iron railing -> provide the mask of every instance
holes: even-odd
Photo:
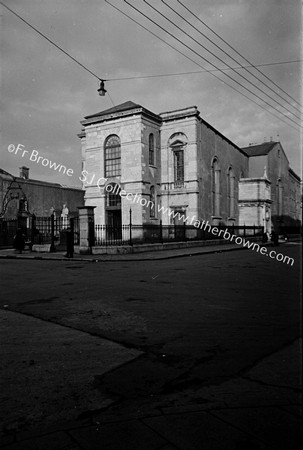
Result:
[[[50,244],[52,251],[61,247],[65,248],[66,244],[66,231],[69,226],[74,233],[74,245],[78,245],[80,241],[79,216],[66,218],[53,216],[43,217],[38,217],[33,214],[33,215],[26,217],[11,219],[0,218],[0,247],[12,247],[15,234],[18,228],[21,228],[24,236],[30,247],[35,244]]]
[[[78,246],[80,238],[79,227],[79,217],[55,217],[54,215],[47,217],[36,217],[34,214],[31,218],[31,238],[32,244],[51,244],[52,248],[54,249],[59,246],[65,246],[66,240],[66,231],[69,227],[74,233],[74,244]]]
[[[130,245],[144,243],[154,243],[175,242],[199,240],[226,239],[228,236],[223,237],[223,232],[219,238],[218,233],[221,230],[228,232],[231,235],[246,237],[253,236],[261,236],[263,233],[263,226],[215,226],[219,230],[215,235],[208,230],[202,230],[190,225],[164,225],[160,224],[154,224],[135,225],[132,224],[119,226],[99,225],[95,225],[95,233],[94,246]]]

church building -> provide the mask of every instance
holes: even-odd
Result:
[[[95,206],[95,224],[120,226],[129,224],[131,215],[132,225],[155,224],[187,223],[192,223],[192,218],[208,221],[211,225],[237,225],[246,220],[245,225],[264,225],[271,222],[272,206],[275,215],[280,212],[281,195],[287,198],[290,175],[295,180],[296,186],[300,186],[300,180],[293,171],[289,172],[288,161],[280,144],[271,142],[270,145],[248,147],[241,149],[202,118],[196,106],[156,114],[137,104],[130,101],[86,117],[81,123],[83,127],[81,133],[83,169],[81,175],[85,193],[85,206]],[[251,193],[257,183],[262,183],[262,189],[256,189],[256,193],[245,198],[247,190]],[[276,151],[279,153],[280,163],[274,164]],[[263,211],[261,215],[259,209],[262,205]],[[276,184],[281,182],[283,189]],[[271,196],[273,182],[275,187]],[[285,206],[289,200],[284,200]]]

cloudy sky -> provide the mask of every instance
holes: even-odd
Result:
[[[122,0],[108,0],[114,5],[139,22],[182,52],[184,56],[138,26],[103,0],[1,0],[9,7],[60,46],[99,77],[107,80],[106,88],[111,96],[100,97],[97,92],[98,80],[63,54],[17,17],[1,5],[1,107],[2,111],[1,144],[1,168],[17,176],[21,165],[29,166],[31,178],[42,179],[68,185],[80,185],[81,162],[79,134],[83,117],[111,107],[129,100],[138,103],[156,113],[196,105],[204,119],[238,145],[242,147],[252,143],[262,143],[266,139],[280,140],[294,170],[300,173],[301,161],[300,134],[296,125],[299,121],[292,113],[299,115],[296,103],[257,71],[252,71],[269,86],[283,96],[283,100],[242,69],[237,71],[257,85],[257,89],[232,71],[224,72],[287,115],[281,115],[219,72],[213,72],[221,81],[200,67],[211,70],[212,66],[195,53],[201,55],[219,68],[227,68],[224,61],[233,67],[238,65],[159,0],[149,0],[152,5],[168,17],[173,23],[168,22],[141,0],[129,0],[130,3],[196,52],[194,53],[143,17]],[[219,40],[197,19],[200,19],[255,65],[297,60],[301,59],[301,0],[181,0],[198,18],[193,17],[177,0],[165,0],[169,5],[243,65],[248,64]],[[300,101],[300,62],[292,63],[259,67],[263,72],[295,100]],[[45,158],[73,169],[75,176],[69,177],[29,160],[27,156],[34,148]],[[29,153],[22,155],[8,152],[8,144],[22,144]],[[200,73],[126,80],[113,80],[119,78],[198,72]],[[264,110],[222,82],[225,81],[264,107]],[[219,61],[200,46],[205,46],[223,61]],[[258,89],[262,89],[283,106],[278,105]],[[173,24],[178,26],[199,42],[192,40]],[[285,122],[270,114],[269,110]]]

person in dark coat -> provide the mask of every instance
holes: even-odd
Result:
[[[277,247],[279,244],[279,238],[278,234],[274,231],[272,231],[271,236],[271,240],[274,246],[276,245]]]
[[[74,235],[70,227],[68,227],[66,231],[66,248],[67,252],[65,256],[65,257],[72,258],[73,258],[74,248]]]
[[[22,228],[18,228],[15,236],[14,237],[13,245],[16,250],[21,254],[25,247],[25,237],[22,232]]]

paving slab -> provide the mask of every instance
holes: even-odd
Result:
[[[145,419],[142,421],[169,441],[173,445],[177,446],[180,450],[231,450],[238,444],[248,442],[252,439],[250,435],[236,428],[231,425],[220,420],[206,412],[194,412],[196,413],[179,414]]]
[[[300,446],[300,429],[301,421],[297,418],[287,412],[275,407],[270,407],[266,408],[241,408],[217,411],[213,411],[212,414],[227,423],[236,427],[253,436],[276,450],[299,450]]]
[[[31,439],[25,440],[21,442],[15,443],[9,446],[9,450],[81,450],[81,448],[75,444],[70,436],[63,432],[59,432],[47,436],[39,437],[34,437]]]
[[[302,353],[302,338],[294,340],[295,341],[278,352],[263,359],[251,369],[247,373],[248,378],[268,385],[285,387],[290,389],[299,390],[302,386],[302,369],[301,365]]]
[[[94,386],[94,374],[100,374],[108,371],[136,357],[143,352],[131,349],[127,349],[123,346],[95,336],[25,315],[5,310],[0,310],[0,357],[2,372],[0,383],[0,415],[4,432],[8,433],[53,424],[59,421],[75,420],[84,411],[97,410],[106,407],[112,402],[110,398],[101,394]]]
[[[98,450],[102,449],[107,450],[115,450],[119,449],[128,450],[158,450],[164,448],[167,443],[167,441],[140,421],[127,421],[114,424],[102,424],[80,430],[76,430],[69,432],[74,439],[80,445],[83,450]]]

